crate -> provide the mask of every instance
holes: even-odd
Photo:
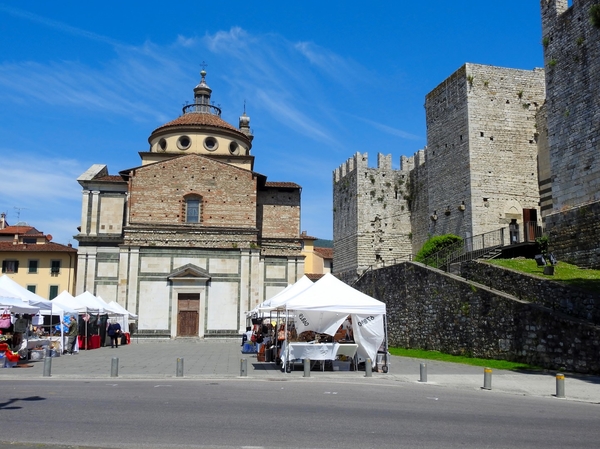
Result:
[[[350,369],[351,361],[332,360],[333,371],[349,371]]]

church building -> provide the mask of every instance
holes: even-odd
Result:
[[[142,165],[110,175],[106,165],[95,164],[77,179],[83,189],[81,228],[75,238],[79,241],[76,293],[88,291],[109,302],[114,300],[139,316],[138,335],[172,337],[207,337],[239,335],[246,327],[246,312],[300,278],[305,273],[300,232],[300,186],[290,182],[268,182],[267,177],[254,171],[254,158],[251,154],[253,136],[250,129],[250,118],[244,113],[239,120],[239,129],[224,121],[220,109],[211,103],[211,92],[203,69],[200,82],[194,89],[194,102],[185,106],[181,116],[155,129],[149,137],[149,151],[139,153]]]

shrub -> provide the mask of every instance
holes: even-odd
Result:
[[[446,235],[435,236],[426,241],[421,250],[417,253],[415,257],[415,261],[420,262],[424,262],[427,258],[440,251],[453,245],[457,242],[461,242],[462,238],[458,236],[451,234],[444,234]]]
[[[595,28],[600,28],[600,4],[597,4],[590,7],[589,13],[590,21]]]

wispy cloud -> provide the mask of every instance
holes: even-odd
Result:
[[[237,65],[241,70],[231,72],[226,76],[229,84],[246,94],[258,106],[266,109],[275,120],[313,140],[333,146],[340,145],[327,122],[335,121],[335,109],[330,102],[330,94],[341,87],[345,89],[360,77],[361,67],[353,62],[311,43],[294,43],[276,34],[251,35],[239,27],[235,27],[228,30],[205,36],[204,40],[208,49],[216,55],[223,55],[236,61]],[[324,72],[332,79],[325,84],[317,72]]]
[[[27,222],[41,231],[53,234],[55,242],[68,243],[75,233],[79,222],[81,203],[81,189],[75,180],[84,170],[83,166],[75,160],[47,158],[32,155],[20,154],[18,158],[4,158],[0,167],[0,190],[2,194],[0,201],[0,212],[6,213],[9,224],[15,224],[18,220]],[[1,148],[2,154],[16,154],[13,150]]]
[[[374,128],[379,130],[385,133],[405,139],[412,140],[421,140],[423,137],[418,136],[396,128],[379,123],[369,119],[352,115],[353,118],[368,124]]]
[[[67,24],[40,16],[27,11],[2,4],[0,4],[0,10],[15,17],[18,17],[24,19],[55,29],[64,33],[85,38],[94,41],[108,44],[114,46],[125,46],[122,43],[109,37],[101,35],[68,25]]]
[[[20,154],[18,158],[4,158],[0,167],[0,189],[3,198],[2,202],[7,204],[12,203],[16,206],[20,204],[33,206],[59,203],[65,200],[75,200],[80,201],[81,197],[76,179],[84,170],[80,163],[72,160],[51,159],[38,156]],[[4,148],[0,150],[4,154],[16,154],[13,150]]]
[[[355,87],[360,80],[365,78],[365,69],[354,61],[342,57],[330,51],[311,42],[300,42],[295,44],[294,48],[307,59],[313,65],[326,74],[337,83],[344,86],[349,89]]]

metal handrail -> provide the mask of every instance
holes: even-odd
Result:
[[[495,249],[514,244],[528,242],[535,242],[536,239],[544,235],[544,229],[536,222],[524,222],[522,233],[518,227],[510,226],[502,228],[475,236],[466,238],[447,247],[431,255],[423,261],[424,264],[438,268],[447,270],[450,263],[461,262],[472,260],[483,257]]]

